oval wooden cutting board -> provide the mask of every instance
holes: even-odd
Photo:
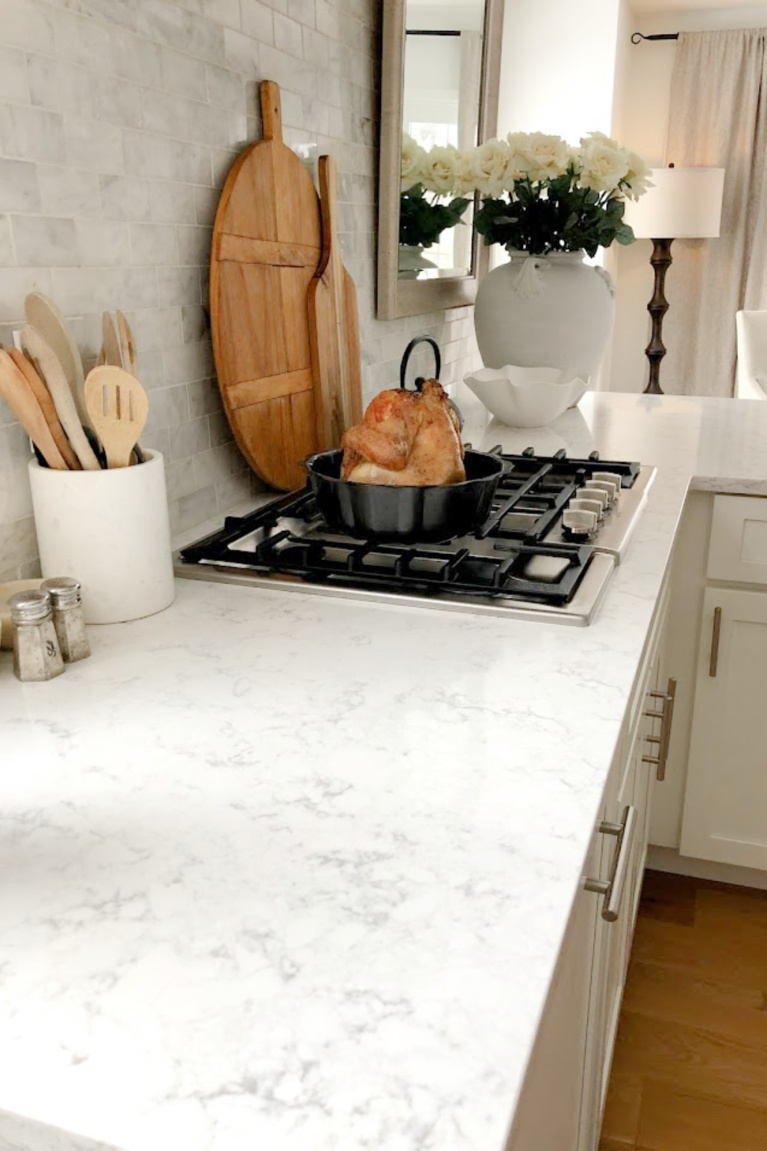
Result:
[[[318,449],[314,388],[306,297],[321,257],[321,225],[319,200],[312,180],[299,158],[282,142],[279,86],[266,80],[259,86],[264,138],[238,157],[224,185],[214,222],[210,290],[212,340],[219,385],[225,410],[240,449],[259,476],[276,488],[287,490],[303,487],[306,477],[301,462]]]

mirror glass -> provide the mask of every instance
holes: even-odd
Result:
[[[473,275],[475,246],[472,242],[473,196],[457,193],[453,180],[457,175],[457,154],[477,145],[483,60],[483,31],[486,23],[485,0],[406,0],[402,111],[401,183],[398,276],[402,280],[432,280]]]

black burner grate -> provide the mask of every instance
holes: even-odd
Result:
[[[325,524],[310,488],[287,495],[244,517],[227,517],[223,529],[181,551],[182,562],[287,576],[311,582],[384,589],[428,595],[512,597],[557,606],[568,604],[583,576],[594,549],[588,545],[542,542],[575,492],[591,476],[600,471],[621,474],[623,487],[631,487],[640,469],[637,463],[600,462],[595,454],[587,460],[568,460],[562,451],[551,457],[535,457],[530,449],[521,455],[502,455],[506,468],[487,520],[471,535],[430,545],[365,542],[335,533]]]

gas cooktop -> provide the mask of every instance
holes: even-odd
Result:
[[[620,562],[656,471],[633,462],[601,461],[595,452],[586,460],[567,458],[563,450],[551,457],[535,456],[531,447],[520,455],[506,455],[494,448],[506,466],[487,519],[470,534],[434,543],[398,543],[356,538],[337,532],[324,521],[310,487],[276,499],[244,516],[227,518],[222,528],[180,551],[174,561],[179,576],[322,594],[516,617],[532,616],[574,624],[588,624],[597,610],[615,564]]]

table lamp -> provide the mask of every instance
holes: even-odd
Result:
[[[676,167],[672,164],[668,168],[652,169],[651,178],[653,185],[639,200],[627,202],[624,219],[632,228],[636,237],[653,239],[653,250],[650,261],[654,270],[654,292],[647,307],[652,321],[650,342],[645,351],[650,366],[648,383],[644,393],[663,394],[659,384],[660,362],[667,352],[661,338],[663,318],[669,306],[664,294],[665,273],[672,262],[670,249],[674,238],[713,238],[719,235],[725,169],[710,167]]]

